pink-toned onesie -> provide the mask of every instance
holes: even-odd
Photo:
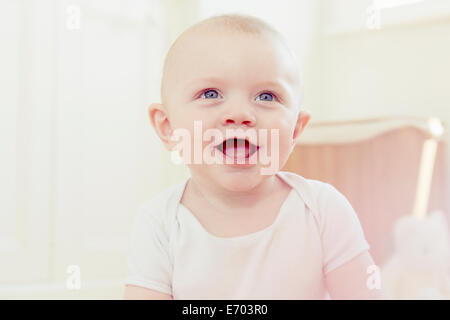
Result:
[[[142,206],[135,219],[130,239],[127,267],[127,277],[125,283],[148,288],[172,295],[174,299],[325,299],[329,297],[324,282],[324,275],[369,249],[356,213],[345,197],[330,184],[306,178],[293,173],[280,171],[276,174],[293,188],[282,206],[274,223],[263,230],[243,236],[228,238],[217,237],[207,232],[193,214],[179,202],[184,191],[188,178],[181,183],[165,190]]]

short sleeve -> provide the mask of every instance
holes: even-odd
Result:
[[[172,294],[171,283],[171,268],[170,257],[168,253],[168,236],[165,234],[162,221],[142,206],[133,222],[129,242],[127,258],[127,271],[125,284],[136,285],[168,294]]]
[[[356,213],[351,205],[344,195],[340,193],[337,189],[328,183],[324,183],[319,199],[319,203],[321,236],[323,252],[323,270],[325,274],[337,268],[370,248],[368,242],[366,241],[362,227]]]

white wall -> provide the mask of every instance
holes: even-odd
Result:
[[[160,92],[151,86],[157,79],[157,70],[166,39],[165,27],[157,18],[163,11],[162,1],[56,0],[28,1],[1,1],[1,71],[0,120],[2,151],[0,189],[5,197],[0,203],[0,298],[80,298],[84,297],[121,298],[125,267],[125,256],[131,220],[137,212],[138,206],[161,190],[168,182],[164,175],[166,167],[162,145],[154,136],[147,118],[147,106]],[[68,265],[79,265],[81,273],[81,290],[69,291],[66,286]],[[79,20],[74,11],[80,11]]]
[[[450,11],[446,18],[438,17],[434,19],[422,20],[382,27],[378,30],[361,29],[345,32],[327,33],[328,22],[323,18],[320,41],[321,53],[321,96],[317,98],[318,104],[317,117],[321,119],[341,119],[385,115],[437,116],[450,123],[450,90],[448,76],[450,69]],[[328,1],[324,1],[322,16],[326,18],[329,14],[327,5]]]

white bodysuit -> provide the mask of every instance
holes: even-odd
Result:
[[[275,222],[264,230],[238,237],[217,237],[207,232],[194,215],[179,202],[184,191],[188,178],[181,183],[165,190],[141,207],[139,214],[135,218],[130,238],[127,266],[127,275],[125,283],[148,288],[172,295],[175,299],[329,299],[323,276],[370,248],[355,212],[345,197],[331,185],[317,180],[307,179],[291,172],[278,172],[277,175],[293,188],[282,205]]]

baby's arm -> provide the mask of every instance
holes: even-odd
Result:
[[[125,285],[124,299],[129,300],[173,300],[172,296],[161,292],[149,289],[142,287],[131,285]]]
[[[163,300],[172,299],[171,280],[171,264],[168,251],[168,238],[165,232],[161,218],[156,214],[153,206],[150,203],[141,207],[138,214],[134,219],[130,237],[127,259],[127,276],[125,282],[124,299],[135,299]]]
[[[352,299],[356,300],[371,299],[388,299],[382,288],[377,290],[376,288],[370,289],[367,285],[367,281],[370,274],[367,273],[367,268],[375,264],[371,256],[367,250],[344,264],[329,272],[325,277],[327,286],[331,299]]]
[[[331,185],[326,183],[322,185],[322,191],[318,199],[319,200],[318,221],[320,227],[322,243],[324,255],[324,268],[325,278],[329,293],[332,299],[387,299],[387,297],[381,289],[370,289],[367,284],[370,277],[378,277],[381,282],[381,274],[368,273],[372,269],[367,269],[375,264],[369,252],[370,247],[365,238],[364,233],[356,213],[351,205],[344,195]],[[375,272],[379,272],[378,267]]]

